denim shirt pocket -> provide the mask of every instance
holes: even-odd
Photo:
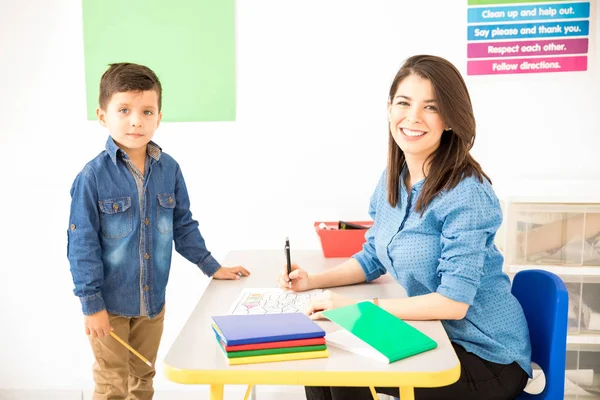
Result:
[[[98,201],[100,212],[100,225],[102,234],[106,237],[112,239],[125,237],[133,231],[133,219],[131,207],[131,197],[123,197],[121,198],[102,200]]]
[[[173,228],[173,214],[176,203],[176,201],[174,193],[165,193],[163,194],[157,194],[157,230],[161,233],[168,233],[172,232]]]

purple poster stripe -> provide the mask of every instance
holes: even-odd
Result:
[[[582,38],[578,39],[537,40],[476,43],[468,43],[468,58],[514,57],[547,55],[547,56],[567,54],[580,54],[588,52],[589,38]]]
[[[467,75],[473,75],[509,74],[528,73],[566,72],[571,71],[587,71],[587,56],[573,56],[571,57],[531,58],[509,59],[481,60],[470,60],[467,64]]]

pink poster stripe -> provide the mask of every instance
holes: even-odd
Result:
[[[556,72],[583,71],[587,71],[587,56],[574,56],[570,57],[534,58],[506,59],[484,60],[476,60],[468,61],[467,66],[467,75],[473,75],[511,74],[524,73],[539,73]]]
[[[579,38],[576,39],[538,40],[473,43],[468,43],[468,58],[514,57],[526,56],[574,54],[588,53],[589,38]]]

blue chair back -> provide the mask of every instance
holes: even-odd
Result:
[[[533,395],[524,392],[516,399],[546,399],[551,400],[564,398],[566,347],[568,312],[568,294],[564,283],[559,277],[552,273],[541,270],[525,270],[517,273],[513,279],[512,293],[519,301],[523,309],[528,324],[532,349],[532,361],[540,366],[545,376],[546,386],[541,394]]]

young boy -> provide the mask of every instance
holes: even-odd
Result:
[[[243,266],[223,267],[211,256],[190,210],[190,202],[182,173],[176,161],[151,140],[161,121],[161,85],[155,73],[145,66],[129,63],[111,64],[101,78],[98,117],[100,124],[108,129],[110,136],[103,151],[85,166],[75,179],[71,189],[72,200],[68,233],[68,257],[75,287],[74,293],[80,298],[85,319],[85,327],[96,361],[93,368],[95,387],[94,399],[151,399],[153,395],[152,381],[156,372],[109,335],[111,330],[154,364],[163,330],[165,293],[169,273],[173,241],[177,251],[200,268],[207,275],[217,279],[236,279],[250,274]]]

